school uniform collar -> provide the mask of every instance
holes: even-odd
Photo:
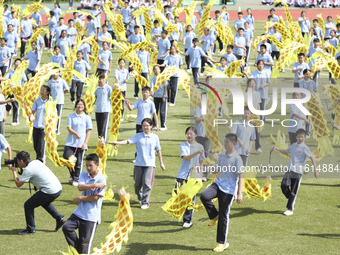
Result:
[[[152,132],[148,135],[145,134],[145,132],[143,132],[144,138],[148,137],[149,139],[153,133]]]
[[[230,157],[230,158],[235,156],[238,155],[235,149],[234,152],[228,155],[227,155],[226,151],[222,152],[224,153],[224,156],[229,157]]]
[[[85,113],[83,111],[83,113],[79,115],[79,113],[78,115],[76,111],[75,113],[77,117],[82,117]]]
[[[43,100],[40,96],[41,101],[44,103],[46,103],[47,102],[49,98],[48,98],[45,100]]]
[[[99,169],[97,174],[93,179],[91,176],[87,171],[87,174],[91,181],[92,180],[97,180],[99,176],[100,172],[99,171]]]

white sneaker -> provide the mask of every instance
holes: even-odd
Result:
[[[121,118],[120,121],[124,121],[124,118]]]
[[[293,211],[291,210],[286,210],[283,214],[287,216],[293,215]]]
[[[256,151],[260,153],[262,153],[263,152],[261,148],[258,148]]]
[[[191,72],[191,69],[187,69],[187,72]]]
[[[72,184],[73,180],[73,178],[71,176],[69,179],[69,184]]]
[[[134,97],[134,99],[140,99],[138,97]]]
[[[1,152],[4,154],[7,154],[6,150],[5,149]]]
[[[137,160],[133,160],[132,163],[135,163],[136,161]]]
[[[58,132],[57,131],[56,135],[60,135],[62,133]]]
[[[192,222],[188,223],[189,222],[185,222],[183,225],[183,228],[190,228],[192,226]]]
[[[162,127],[161,126],[160,131],[166,131],[167,129],[167,127]]]
[[[78,182],[77,181],[73,181],[72,183],[72,187],[73,186],[77,187],[78,186]]]
[[[71,104],[75,104],[75,101],[71,101]]]
[[[19,123],[18,122],[14,122],[10,124],[13,126],[19,125]]]
[[[148,209],[149,208],[149,204],[143,204],[141,207],[142,210]]]
[[[202,73],[200,73],[199,76],[204,76],[204,74]]]
[[[175,106],[175,104],[171,103],[169,103],[169,106]]]

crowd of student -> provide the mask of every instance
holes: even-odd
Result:
[[[290,7],[311,8],[336,8],[340,7],[340,1],[336,0],[283,0],[277,3],[276,2],[278,1],[272,0],[261,0],[262,5],[275,5],[275,7],[283,6],[283,2],[287,4]]]
[[[276,45],[264,39],[255,49],[258,54],[254,63],[250,63],[249,57],[254,39],[255,19],[249,7],[245,14],[238,11],[238,19],[232,22],[225,6],[215,12],[212,22],[220,20],[226,25],[232,27],[236,34],[232,45],[224,45],[214,27],[205,27],[203,36],[197,37],[194,31],[197,26],[205,8],[205,4],[201,3],[201,8],[186,27],[181,24],[178,17],[172,14],[176,2],[164,3],[164,16],[178,26],[178,32],[169,33],[164,29],[166,25],[154,19],[151,34],[152,40],[158,47],[157,65],[152,68],[154,75],[151,79],[150,60],[149,52],[142,48],[136,53],[143,67],[141,75],[150,81],[150,87],[142,87],[141,94],[136,80],[133,97],[138,100],[133,104],[126,98],[131,96],[127,86],[133,64],[127,66],[124,59],[118,59],[118,68],[114,70],[115,84],[119,85],[124,96],[121,122],[124,120],[125,104],[129,111],[137,108],[136,135],[124,141],[111,143],[115,145],[136,144],[136,155],[134,171],[135,191],[143,209],[148,209],[155,171],[155,150],[159,158],[161,170],[165,170],[158,136],[151,129],[166,131],[167,106],[175,106],[178,87],[178,74],[173,75],[168,82],[164,82],[155,92],[154,87],[158,77],[169,65],[183,69],[182,54],[187,67],[187,71],[192,73],[194,84],[198,85],[206,64],[221,71],[225,71],[233,61],[244,59],[246,64],[240,68],[247,80],[247,93],[252,93],[255,108],[265,110],[269,101],[268,90],[271,83],[271,74],[274,64],[280,57],[280,52]],[[1,39],[0,56],[1,81],[11,78],[23,59],[28,59],[29,65],[18,84],[22,85],[39,72],[44,49],[53,49],[54,54],[49,61],[64,67],[67,58],[66,51],[75,46],[77,31],[74,24],[78,23],[86,29],[83,39],[93,35],[100,45],[98,68],[93,71],[90,66],[91,45],[85,42],[79,47],[73,69],[85,77],[92,71],[99,76],[98,86],[95,92],[96,102],[95,116],[97,124],[98,136],[106,140],[111,109],[110,97],[113,89],[107,78],[112,71],[112,52],[115,46],[104,38],[123,40],[115,35],[113,25],[106,19],[105,24],[101,25],[102,1],[85,1],[81,2],[83,9],[93,9],[88,16],[75,12],[66,26],[60,6],[56,3],[47,23],[51,35],[44,38],[39,35],[38,40],[31,43],[32,49],[25,54],[27,43],[36,29],[43,25],[41,17],[38,11],[32,14],[35,24],[26,16],[19,22],[15,12],[4,8],[3,19],[5,34]],[[33,141],[37,159],[45,163],[44,119],[46,103],[50,96],[57,101],[57,113],[60,118],[65,101],[64,94],[70,92],[70,103],[75,105],[75,112],[68,116],[66,125],[68,134],[65,144],[63,157],[67,159],[73,154],[77,159],[75,171],[70,171],[70,184],[77,186],[84,183],[81,173],[84,155],[87,148],[93,126],[90,116],[86,114],[86,104],[82,98],[84,83],[79,77],[74,76],[70,85],[57,72],[41,89],[39,98],[34,101],[30,118],[33,122]],[[231,128],[231,133],[226,136],[224,147],[226,151],[218,157],[217,164],[237,166],[238,172],[222,175],[201,195],[201,199],[207,210],[210,220],[210,227],[218,222],[217,251],[221,251],[228,247],[227,237],[230,208],[234,197],[242,203],[242,173],[239,166],[247,166],[254,140],[257,152],[261,153],[260,132],[257,127]],[[292,86],[304,88],[312,92],[318,92],[319,71],[312,78],[310,70],[314,64],[313,53],[326,50],[319,44],[327,41],[336,48],[339,42],[340,24],[334,24],[331,15],[327,17],[324,35],[318,24],[318,19],[310,20],[304,10],[298,20],[302,35],[312,38],[308,53],[300,53],[292,69],[294,80]],[[205,130],[201,106],[195,108],[195,127],[191,127],[186,130],[187,142],[180,145],[180,155],[183,159],[176,181],[182,186],[191,174],[192,167],[200,165],[210,149],[210,142]],[[298,108],[291,106],[290,110],[291,118],[297,122],[297,126],[288,130],[291,146],[285,151],[279,150],[282,154],[291,153],[291,165],[298,161],[303,167],[306,157],[313,157],[304,142],[308,130],[309,120]],[[145,3],[137,1],[125,2],[125,7],[120,10],[126,30],[127,42],[133,45],[143,41],[145,32],[145,22],[142,18],[138,27],[132,11],[142,6],[153,8],[154,4],[151,0]],[[6,110],[4,104],[12,102],[13,126],[19,125],[19,106],[14,96],[7,99],[0,97],[0,132],[1,149],[10,148],[4,137],[4,122],[6,118]],[[293,212],[296,195],[302,176],[302,172],[294,172],[298,175],[284,177],[282,190],[289,200],[285,214],[290,216]],[[267,34],[274,35],[280,42],[283,38],[274,25],[280,19],[275,13],[275,9],[270,9]],[[183,228],[191,227],[192,211],[188,210],[185,214]],[[216,210],[210,200],[216,196],[221,200],[220,211]],[[291,178],[298,179],[290,192],[288,183]],[[247,107],[242,120],[248,121],[251,113]],[[217,61],[213,57],[224,50],[227,52]],[[182,43],[185,51],[176,50],[176,43]],[[20,58],[14,58],[18,53],[18,43],[21,39]],[[61,133],[61,117],[57,126],[57,135]],[[294,93],[294,98],[300,98],[305,95]],[[255,69],[249,75],[244,69]],[[298,159],[295,152],[304,151]],[[306,56],[310,58],[309,64],[305,63]],[[336,57],[340,64],[340,52]],[[117,1],[113,1],[114,7],[118,5]],[[152,9],[149,16],[153,18]],[[330,74],[330,81],[334,81]]]

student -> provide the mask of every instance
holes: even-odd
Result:
[[[229,247],[229,243],[227,242],[227,238],[229,226],[229,219],[230,209],[235,196],[237,196],[237,203],[242,203],[243,181],[243,177],[242,160],[235,150],[235,146],[237,142],[237,136],[234,134],[227,134],[224,141],[224,146],[226,151],[221,153],[218,159],[215,167],[215,171],[219,171],[219,174],[216,180],[206,189],[201,194],[201,200],[208,214],[210,221],[207,226],[213,226],[218,224],[217,231],[217,247],[212,251],[221,252]],[[211,200],[217,197],[218,198],[219,206],[219,210],[218,212]]]
[[[249,27],[249,23],[245,21],[244,26],[245,27],[243,37],[245,38],[246,42],[246,47],[245,45],[246,51],[246,58],[245,62],[247,66],[248,64],[249,58],[251,50],[251,48],[253,41],[253,30]]]
[[[2,88],[0,84],[0,134],[5,135],[5,128],[6,114],[6,110],[5,105],[6,107],[7,103],[12,102],[12,105],[14,101],[15,103],[15,99],[14,97],[6,99],[2,93]],[[4,149],[7,149],[5,148],[0,148],[0,163],[1,161],[1,154]],[[1,143],[1,138],[0,140],[0,145]],[[0,172],[1,170],[1,165],[0,167]]]
[[[118,67],[115,71],[115,83],[118,83],[124,97],[126,96],[127,89],[127,85],[126,84],[129,78],[129,71],[124,68],[126,63],[124,59],[119,59],[118,61],[119,69]],[[122,100],[122,116],[121,121],[125,120],[124,119],[124,116],[125,100]]]
[[[112,89],[106,82],[104,74],[100,74],[98,82],[98,86],[94,94],[96,99],[96,107],[95,111],[97,126],[98,133],[98,137],[104,138],[105,142],[107,137],[107,132],[109,124],[109,115],[111,111],[111,103],[110,96],[111,98]]]
[[[0,136],[0,160],[1,162],[2,154],[6,152],[5,150],[7,149],[8,154],[8,158],[11,159],[12,159],[12,151],[10,146],[6,139],[5,140],[4,133],[4,120],[0,122],[1,127]],[[1,163],[0,165],[0,173],[1,171]],[[2,118],[4,117],[3,114],[0,118]],[[2,105],[0,107],[3,106],[4,109],[4,105]],[[1,91],[1,87],[0,85],[0,89]],[[3,110],[4,112],[6,111],[4,110]]]
[[[275,9],[273,8],[270,9],[270,14],[273,18],[272,22],[273,21],[275,23],[279,22],[280,18],[275,14]]]
[[[313,27],[314,31],[319,39],[322,40],[323,38],[323,34],[322,30],[318,25],[318,19],[314,19],[313,22]]]
[[[89,57],[91,49],[90,45],[88,44],[90,43],[84,42],[79,46],[78,51],[81,51],[83,54],[83,60],[87,62],[88,64],[89,62]],[[86,35],[83,35],[82,38],[82,40],[86,39]]]
[[[146,86],[142,88],[142,94],[143,98],[138,100],[133,104],[135,105],[131,105],[129,101],[127,99],[127,106],[130,111],[134,110],[132,109],[137,109],[137,110],[136,133],[143,132],[142,125],[142,120],[146,118],[150,118],[153,117],[155,123],[155,127],[157,131],[159,131],[158,118],[154,102],[150,100],[151,91],[150,87]]]
[[[176,179],[176,187],[180,188],[191,176],[195,176],[196,168],[202,169],[203,167],[204,153],[204,149],[202,145],[196,142],[197,132],[196,128],[192,127],[188,127],[185,132],[186,137],[187,141],[181,144],[180,145],[180,156],[182,159],[181,163]],[[183,228],[190,228],[192,225],[192,221],[193,209],[186,209],[183,216]],[[195,195],[192,201],[195,201]]]
[[[214,40],[209,35],[209,29],[206,27],[204,30],[204,35],[201,37],[200,42],[201,44],[202,42],[202,48],[203,52],[207,55],[211,55],[213,47],[214,47]],[[209,63],[205,57],[202,57],[201,60],[201,74],[205,73],[204,72],[204,67],[206,62],[210,67],[214,67],[213,66],[210,62]],[[222,50],[223,48],[223,42],[222,44]]]
[[[201,5],[201,9],[196,12],[199,14],[200,19],[201,19],[204,12],[205,8],[206,7],[204,3],[201,3],[200,7]]]
[[[4,76],[7,72],[12,55],[10,50],[6,45],[7,40],[4,38],[0,38],[0,67],[1,75]]]
[[[68,244],[76,249],[79,254],[89,254],[91,249],[92,242],[97,226],[101,221],[101,211],[102,203],[105,192],[106,180],[99,169],[99,158],[97,154],[91,153],[86,158],[86,170],[81,173],[77,190],[82,191],[81,196],[78,196],[73,199],[73,203],[79,203],[73,213],[64,225],[62,229]],[[79,229],[79,239],[75,231],[76,229]]]
[[[30,20],[29,21],[28,16],[25,16],[23,20],[22,20],[20,25],[21,29],[20,37],[21,39],[21,58],[24,56],[26,44],[29,40],[31,37],[33,32],[32,29],[32,24]]]
[[[76,101],[75,107],[76,111],[68,116],[67,123],[68,134],[66,139],[63,156],[65,159],[69,159],[70,156],[74,155],[77,159],[74,170],[69,169],[70,174],[69,183],[73,186],[78,186],[79,178],[82,167],[84,154],[87,149],[87,145],[91,135],[92,125],[91,117],[86,113],[86,107],[84,99],[80,99]]]
[[[332,16],[328,16],[327,18],[327,22],[324,24],[325,28],[325,32],[324,39],[325,41],[330,39],[331,37],[330,32],[332,31],[330,30],[335,30],[335,25],[332,21]]]
[[[177,16],[175,16],[174,19],[174,24],[177,26],[178,30],[178,34],[175,30],[171,35],[170,33],[170,40],[171,46],[173,45],[175,41],[178,42],[183,36],[182,31],[183,33],[183,27],[179,21],[179,17]]]
[[[134,136],[127,140],[122,141],[118,142],[109,142],[113,145],[117,145],[136,144],[137,157],[136,157],[134,169],[135,193],[137,197],[141,204],[141,209],[148,209],[149,207],[150,197],[153,185],[154,176],[155,172],[155,155],[154,151],[156,151],[160,162],[160,166],[163,171],[165,170],[165,166],[163,163],[161,148],[158,136],[152,133],[153,121],[149,118],[144,118],[142,124],[143,132],[135,134]]]
[[[55,32],[55,36],[54,38],[56,42],[61,36],[64,29],[66,32],[68,28],[68,26],[64,24],[64,18],[62,17],[59,18],[59,23],[57,24],[60,24],[56,27]]]
[[[266,45],[266,50],[268,54],[271,54],[272,52],[272,48],[270,42],[269,44],[267,38],[266,37],[263,41],[258,44],[256,51],[259,53],[260,53],[260,46],[262,45]],[[266,34],[261,34],[264,35]]]
[[[54,9],[51,10],[54,12],[56,19],[57,20],[59,20],[59,18],[62,13],[62,11],[60,7],[59,3],[54,3]]]
[[[309,122],[305,114],[294,104],[290,104],[289,106],[290,114],[290,120],[288,130],[289,138],[291,146],[292,144],[297,142],[296,135],[297,130],[301,129],[306,130],[306,125],[310,123]],[[297,92],[293,92],[293,99],[301,99],[302,97],[301,93]]]
[[[309,68],[311,69],[315,63],[314,57],[312,57],[313,54],[317,52],[321,52],[323,51],[321,47],[320,49],[320,42],[319,38],[315,38],[313,41],[313,47],[309,49],[307,57],[308,55],[309,59]],[[320,70],[319,70],[314,74],[313,79],[317,84],[318,82],[318,81]]]
[[[246,21],[247,20],[243,19],[243,14],[242,12],[238,12],[238,18],[236,21],[235,19],[234,26],[235,31],[238,31],[240,27],[241,28],[244,29],[244,24]]]
[[[133,33],[128,37],[127,41],[132,45],[139,43],[143,41],[143,36],[139,33],[140,31],[140,27],[136,25],[135,27],[134,25],[134,33]]]
[[[177,54],[177,50],[175,46],[174,45],[170,47],[170,54],[166,57],[164,62],[161,66],[163,65],[169,67],[174,66],[180,69],[182,69],[183,62],[181,56]],[[178,88],[178,79],[179,77],[177,73],[170,77],[170,78],[168,86],[168,100],[169,106],[175,106],[175,102]]]
[[[204,154],[206,158],[210,149],[210,141],[206,134],[206,131],[204,125],[204,117],[203,117],[201,104],[199,104],[195,109],[194,115],[195,127],[196,131],[197,129],[197,134],[196,141],[202,145],[204,149],[205,153]],[[206,173],[203,173],[202,181],[206,181]]]
[[[299,83],[300,81],[304,76],[303,77],[303,72],[305,69],[309,69],[309,67],[307,63],[305,63],[305,54],[303,53],[299,53],[298,56],[298,62],[294,63],[292,70],[292,71],[294,74],[294,87],[299,87]]]
[[[229,67],[231,63],[237,61],[237,59],[235,55],[233,53],[234,46],[232,45],[228,45],[227,48],[227,52],[224,56],[227,60],[227,67]]]
[[[60,135],[60,128],[61,118],[62,108],[64,104],[64,94],[69,92],[69,88],[65,80],[60,77],[60,73],[61,72],[57,71],[56,72],[53,76],[53,78],[48,81],[48,87],[50,88],[51,94],[53,101],[56,101],[56,108],[58,116],[58,120],[56,132],[57,135]]]
[[[248,159],[252,149],[253,140],[257,139],[256,138],[255,128],[251,123],[250,125],[248,121],[251,119],[251,112],[247,106],[244,107],[244,113],[243,118],[244,119],[235,121],[236,122],[232,124],[230,132],[235,134],[237,137],[238,142],[237,143],[235,147],[237,153],[241,156],[244,168],[245,167],[247,166]]]
[[[336,33],[336,31],[335,30],[331,30],[330,33],[331,38],[328,40],[329,44],[330,44],[337,49],[338,47],[339,42],[338,38],[335,37]]]
[[[33,104],[32,109],[32,111],[30,117],[30,122],[34,121],[33,126],[33,141],[34,149],[36,153],[36,159],[41,161],[41,162],[45,163],[45,139],[44,141],[45,135],[44,128],[45,126],[44,121],[45,113],[46,115],[45,105],[49,98],[50,94],[50,87],[43,85],[41,88],[40,93],[41,97],[36,99]],[[34,117],[35,114],[35,119]]]
[[[180,54],[182,54],[186,56],[190,56],[190,65],[191,67],[194,80],[194,84],[196,84],[196,86],[199,82],[199,70],[201,66],[201,61],[202,57],[204,57],[210,60],[214,63],[216,62],[210,57],[206,55],[200,47],[198,47],[199,41],[197,38],[194,38],[193,41],[193,47],[190,48],[184,53],[180,51],[179,50]]]
[[[99,50],[99,52],[98,56],[99,62],[98,67],[96,73],[98,75],[103,74],[106,76],[111,72],[112,58],[112,54],[110,50],[109,49],[109,43],[105,41],[105,42],[101,43],[103,44],[103,50]]]
[[[154,42],[158,43],[158,40],[161,36],[162,29],[163,28],[159,27],[159,22],[160,21],[156,20],[153,22],[154,26],[151,31],[152,42]]]
[[[42,34],[39,34],[37,40],[37,49],[40,54],[41,56],[43,52],[43,50],[45,46],[44,38],[40,35]],[[37,30],[41,27],[36,27],[33,29],[34,33],[38,31]]]
[[[16,32],[14,30],[13,32],[13,27],[12,25],[8,25],[8,28],[6,32],[5,32],[3,37],[7,40],[7,47],[10,49],[11,57],[9,65],[10,67],[12,64],[12,60],[13,56],[17,54],[18,46],[19,42],[18,41],[18,37]]]
[[[318,178],[319,174],[317,170],[316,163],[313,155],[308,147],[305,143],[306,135],[306,131],[302,129],[298,129],[296,133],[297,142],[292,144],[287,150],[283,150],[274,146],[271,150],[271,152],[276,150],[285,155],[290,155],[290,161],[288,166],[288,170],[285,174],[282,180],[281,184],[281,188],[282,192],[288,200],[287,205],[287,210],[283,214],[287,216],[293,215],[293,212],[296,198],[300,185],[302,177],[304,173],[306,160],[308,157],[312,161],[314,172],[315,177]]]
[[[50,49],[52,49],[52,40],[55,34],[55,30],[57,26],[57,20],[53,11],[50,11],[50,19],[47,23],[49,27],[49,39],[45,33],[45,45]]]
[[[308,38],[309,34],[310,27],[310,23],[309,19],[306,17],[306,13],[307,12],[303,11],[302,10],[301,15],[298,19],[299,25],[301,30],[302,36],[303,37],[304,37],[306,33]]]
[[[154,73],[154,77],[151,79],[150,84],[151,90],[151,94],[154,98],[154,101],[156,112],[157,117],[159,111],[160,115],[161,126],[160,130],[163,131],[167,130],[166,124],[167,110],[167,93],[168,81],[166,81],[162,84],[161,84],[156,92],[154,92],[154,87],[156,83],[158,75],[160,74],[160,67],[156,65],[155,65],[153,69]]]
[[[221,22],[228,26],[229,24],[229,14],[227,10],[227,8],[224,4],[224,6],[222,6],[222,14],[221,12],[222,17]]]
[[[220,52],[222,51],[224,46],[223,47],[223,43],[219,35],[217,33],[216,40],[219,44],[219,48]],[[214,21],[216,22],[220,20],[220,14],[221,14],[219,10],[216,10],[215,12],[215,16]]]
[[[187,32],[184,34],[183,41],[183,46],[185,46],[185,51],[186,53],[189,48],[193,47],[193,39],[196,38],[196,34],[194,33],[191,25],[188,25],[186,29]],[[186,56],[185,57],[185,61],[187,65],[187,72],[188,72],[192,71],[190,69],[190,56],[188,55]]]
[[[71,42],[67,36],[67,32],[66,30],[62,30],[61,32],[61,36],[56,40],[56,45],[60,47],[60,51],[61,55],[62,55],[67,59],[66,51],[70,51],[72,43]]]
[[[99,6],[98,4],[94,4],[93,7],[95,8],[91,11],[91,15],[95,17],[94,20],[96,31],[98,35],[98,33],[100,28],[101,18],[101,11],[99,10]]]
[[[276,58],[277,62],[279,60],[280,56],[280,49],[278,49],[276,45],[272,42],[272,51],[271,55],[272,59]],[[277,27],[275,26],[273,27],[274,31],[274,34],[273,34],[279,42],[282,42],[282,36],[278,31]]]
[[[84,84],[84,82],[76,76],[74,75],[72,80],[70,92],[71,96],[70,100],[73,105],[75,100],[74,96],[76,93],[77,99],[78,102],[81,98],[82,96],[82,92]],[[77,59],[78,60],[74,61],[74,70],[78,72],[84,77],[86,77],[86,73],[88,73],[91,69],[90,65],[85,61],[83,59],[83,53],[80,51],[78,51],[77,54]]]
[[[246,46],[246,40],[243,35],[244,33],[244,28],[239,28],[237,32],[238,32],[237,36],[235,36],[234,41],[234,47],[233,52],[236,57],[239,61],[241,59],[245,56],[247,50],[245,46]]]
[[[220,59],[220,63],[221,65],[216,68],[218,70],[222,72],[225,72],[226,71],[228,67],[227,66],[227,59],[225,57],[221,57]]]
[[[130,16],[132,11],[129,6],[129,3],[127,2],[125,2],[125,6],[124,7],[121,11],[121,13],[123,18],[122,20],[124,24],[126,30],[130,22]]]
[[[76,42],[76,38],[78,33],[76,28],[74,26],[74,20],[72,19],[71,18],[68,22],[69,27],[68,27],[66,31],[67,31],[67,36],[71,44],[72,49],[75,46]]]
[[[313,80],[312,80],[310,76],[311,76],[311,71],[309,69],[305,69],[303,72],[303,80],[302,78],[299,82],[299,87],[302,88],[309,90],[312,94],[315,92],[317,92],[318,86],[317,88],[317,83]],[[306,97],[305,96],[304,92],[302,98]]]
[[[272,68],[274,65],[273,58],[267,53],[266,49],[266,45],[262,44],[260,47],[260,52],[256,60],[255,66],[257,66],[257,64],[256,63],[261,60],[263,60],[264,66],[264,70],[271,74],[272,70]]]
[[[95,40],[97,37],[97,31],[95,22],[93,20],[92,16],[88,15],[87,18],[88,23],[86,25],[86,29],[84,29],[88,31],[88,36],[94,36]]]
[[[141,76],[148,80],[149,68],[150,56],[148,52],[146,51],[144,47],[137,52],[137,56],[139,59],[142,65],[142,71]],[[136,79],[135,80],[134,86],[135,84],[134,91],[134,98],[137,99],[138,99],[139,89],[139,85]]]
[[[111,40],[113,39],[111,35],[108,30],[108,26],[104,24],[103,26],[102,24],[102,29],[103,31],[98,33],[98,40],[100,48],[103,49],[103,42],[107,41],[108,40],[104,38],[112,39]],[[111,49],[111,43],[108,42],[109,49]]]
[[[54,50],[55,54],[53,55],[52,56],[50,60],[51,63],[55,63],[60,64],[58,65],[62,68],[64,68],[64,66],[66,62],[64,55],[60,54],[60,46],[56,45],[54,48]]]
[[[167,38],[168,32],[165,30],[164,29],[161,33],[161,38],[159,39],[157,44],[158,48],[157,64],[161,65],[162,64],[164,63],[165,58],[170,52],[170,47],[171,45],[169,39]],[[165,68],[166,67],[160,67],[160,70],[162,73]]]
[[[30,75],[31,73],[33,78],[39,70],[40,68],[41,54],[38,52],[37,47],[37,42],[35,41],[34,40],[31,44],[32,48],[22,60],[27,59],[29,62],[28,68],[25,70],[25,74],[27,78],[27,82],[29,80],[28,77],[29,73]]]
[[[252,14],[252,10],[253,9],[249,8],[245,11],[247,11],[247,15],[244,18],[249,25],[249,27],[254,33],[255,26],[255,22],[254,18]]]
[[[39,27],[42,26],[42,18],[38,10],[37,10],[31,15],[31,19],[34,19],[36,23]],[[32,25],[33,29],[35,26]]]

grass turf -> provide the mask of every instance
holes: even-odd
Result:
[[[326,178],[321,172],[321,178],[315,181],[310,173],[303,179],[297,199],[296,208],[292,217],[282,216],[287,201],[281,193],[280,184],[282,173],[273,178],[272,187],[272,199],[265,201],[245,198],[242,204],[234,203],[231,212],[228,240],[230,244],[228,251],[232,254],[260,253],[277,254],[326,254],[337,254],[340,235],[338,220],[340,204],[338,197],[340,190],[339,178]],[[209,254],[216,244],[216,227],[208,228],[208,218],[205,210],[194,212],[193,225],[190,229],[182,229],[182,223],[166,214],[160,207],[170,198],[181,160],[179,156],[179,145],[186,140],[184,134],[185,128],[191,124],[189,100],[184,90],[179,90],[176,107],[169,107],[167,121],[168,131],[159,133],[166,170],[162,173],[157,159],[155,182],[151,197],[151,204],[149,210],[141,210],[135,195],[131,200],[134,222],[133,230],[129,235],[129,242],[123,246],[120,254]],[[0,193],[1,201],[0,234],[1,254],[60,254],[60,251],[67,251],[67,244],[61,231],[53,232],[55,222],[42,207],[35,209],[37,235],[21,237],[16,233],[25,228],[25,221],[23,204],[30,196],[27,183],[21,188],[16,188],[10,171],[3,165],[1,173]],[[108,183],[119,187],[126,186],[129,193],[134,193],[133,180],[133,170],[134,146],[120,146],[117,158],[109,158],[107,164]],[[76,207],[71,200],[81,194],[76,188],[68,185],[68,172],[66,168],[55,168],[49,159],[47,164],[63,184],[63,194],[53,203],[57,210],[68,218]],[[33,159],[35,155],[33,145],[26,142],[28,130],[24,119],[20,116],[20,126],[10,126],[12,116],[8,116],[6,124],[6,137],[14,152],[25,150],[30,152]],[[100,243],[105,241],[105,236],[110,232],[109,225],[114,219],[119,199],[116,195],[116,202],[103,201],[102,222],[98,227],[92,247],[100,247]],[[270,134],[276,135],[278,125],[275,128],[265,128],[262,134],[262,155],[252,153],[249,160],[250,165],[266,164],[272,144]],[[74,111],[67,94],[63,110],[61,135],[57,137],[59,144],[59,155],[62,155],[63,147],[67,134],[66,125],[67,116]],[[119,140],[130,138],[135,132],[135,120],[121,123]],[[92,112],[91,116],[94,126],[87,153],[93,152],[96,146],[96,123]],[[273,153],[272,163],[288,165],[288,160],[281,158],[277,153]],[[320,163],[339,164],[340,158],[327,156]],[[127,97],[133,102],[133,79],[129,80]],[[262,33],[263,22],[257,22],[256,37]],[[114,61],[109,78],[109,85],[113,83],[113,72],[117,65]],[[313,151],[317,143],[309,138],[306,142]],[[50,54],[45,52],[43,56],[43,63],[49,62]],[[228,130],[222,126],[219,131],[221,138]],[[292,77],[291,72],[288,70],[281,76],[285,78]],[[114,50],[114,60],[118,58],[120,51]],[[335,155],[339,155],[339,146],[335,146]],[[274,113],[271,118],[281,118],[278,113]],[[259,182],[262,187],[265,180],[259,178]],[[287,133],[287,129],[281,128],[282,132]],[[323,96],[323,101],[327,100],[327,96]],[[254,61],[253,53],[250,61]],[[3,159],[8,155],[3,154]]]

